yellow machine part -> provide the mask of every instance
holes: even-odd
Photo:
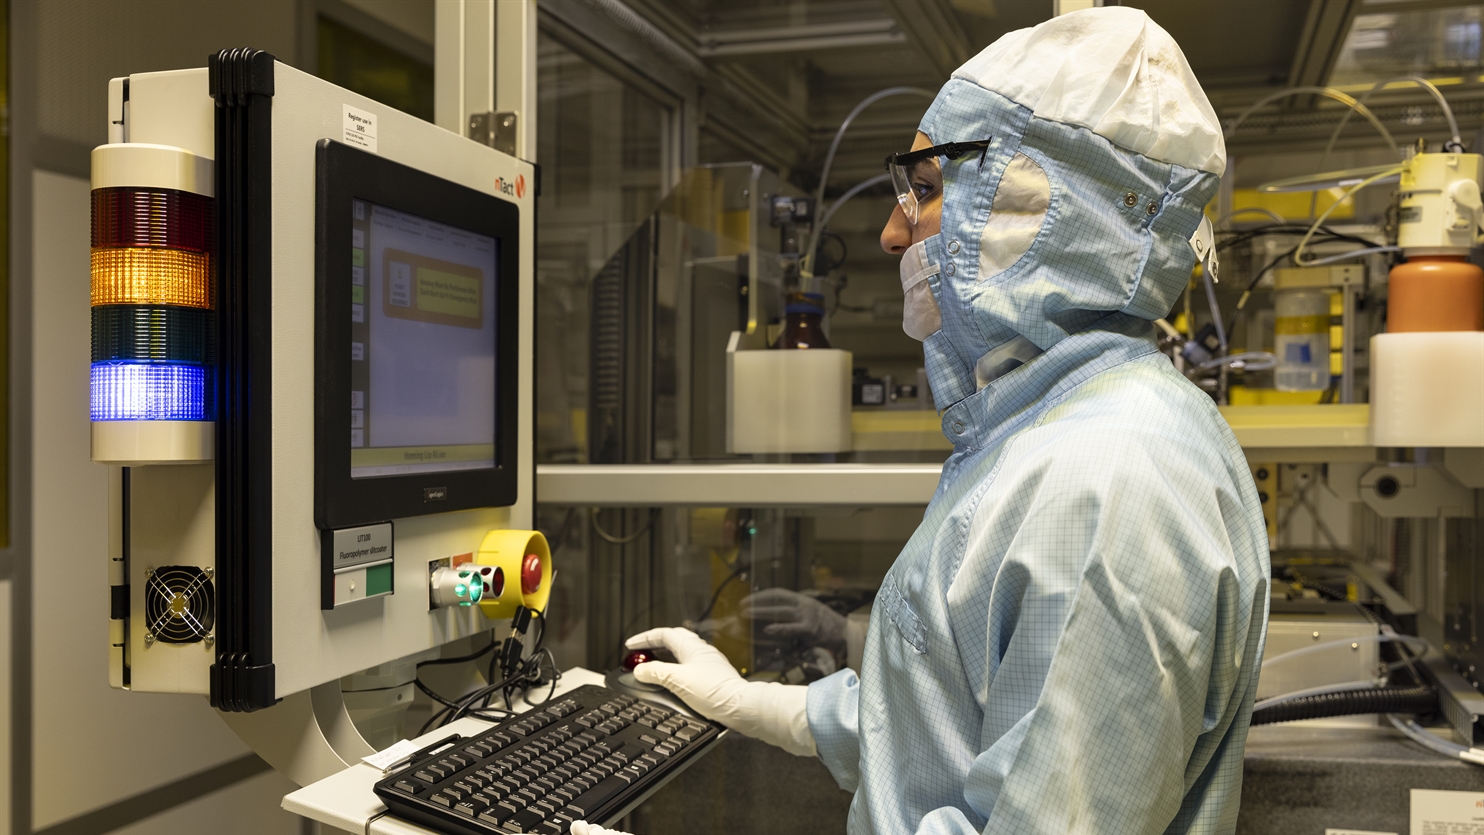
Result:
[[[545,611],[550,596],[553,572],[549,545],[542,532],[527,530],[491,530],[485,537],[473,560],[475,565],[496,567],[503,575],[503,587],[500,594],[495,595],[491,586],[478,604],[486,618],[501,620],[513,618],[516,608],[523,605],[539,614]],[[533,555],[539,559],[541,567],[541,578],[538,587],[529,594],[523,593],[521,583],[522,567],[527,555]]]
[[[753,666],[752,622],[740,617],[741,603],[750,593],[749,584],[740,576],[733,577],[737,559],[740,559],[740,549],[736,546],[724,549],[712,549],[710,559],[713,589],[722,583],[728,584],[720,592],[709,617],[722,625],[713,633],[711,641],[743,675],[749,673]]]

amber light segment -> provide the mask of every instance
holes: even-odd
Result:
[[[93,248],[91,254],[91,302],[92,306],[124,304],[165,304],[208,309],[212,307],[211,260],[207,254],[181,251],[147,248]]]

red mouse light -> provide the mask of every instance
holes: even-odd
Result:
[[[528,595],[536,593],[540,589],[543,569],[540,557],[535,554],[527,554],[524,558],[521,570],[521,585],[522,593]]]
[[[621,665],[622,669],[626,672],[631,672],[640,664],[654,660],[653,654],[646,650],[633,650],[626,654]]]

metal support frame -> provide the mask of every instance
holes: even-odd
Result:
[[[435,11],[435,124],[528,161],[536,161],[536,31],[537,9],[535,0],[437,0]]]
[[[1360,0],[1311,0],[1305,24],[1290,71],[1288,86],[1311,86],[1325,83],[1342,47],[1352,21],[1361,5]],[[1294,108],[1305,107],[1312,97],[1294,97],[1289,106]]]
[[[894,19],[882,19],[761,29],[725,31],[704,36],[697,47],[698,54],[704,57],[726,57],[779,54],[797,52],[815,53],[824,50],[905,43],[906,37]]]
[[[939,74],[946,79],[974,54],[963,26],[952,6],[947,0],[886,0],[885,4],[910,40],[916,44]]]
[[[277,770],[299,785],[308,785],[344,770],[375,751],[354,726],[345,706],[340,682],[336,680],[286,697],[273,707],[250,713],[219,713],[223,720],[245,744]]]

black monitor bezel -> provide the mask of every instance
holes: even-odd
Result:
[[[514,203],[326,138],[317,143],[316,167],[315,308],[315,521],[318,529],[329,530],[452,511],[514,505],[518,499],[518,444],[520,207]],[[351,376],[351,241],[353,201],[358,199],[498,239],[496,294],[495,468],[351,479],[349,420]]]

